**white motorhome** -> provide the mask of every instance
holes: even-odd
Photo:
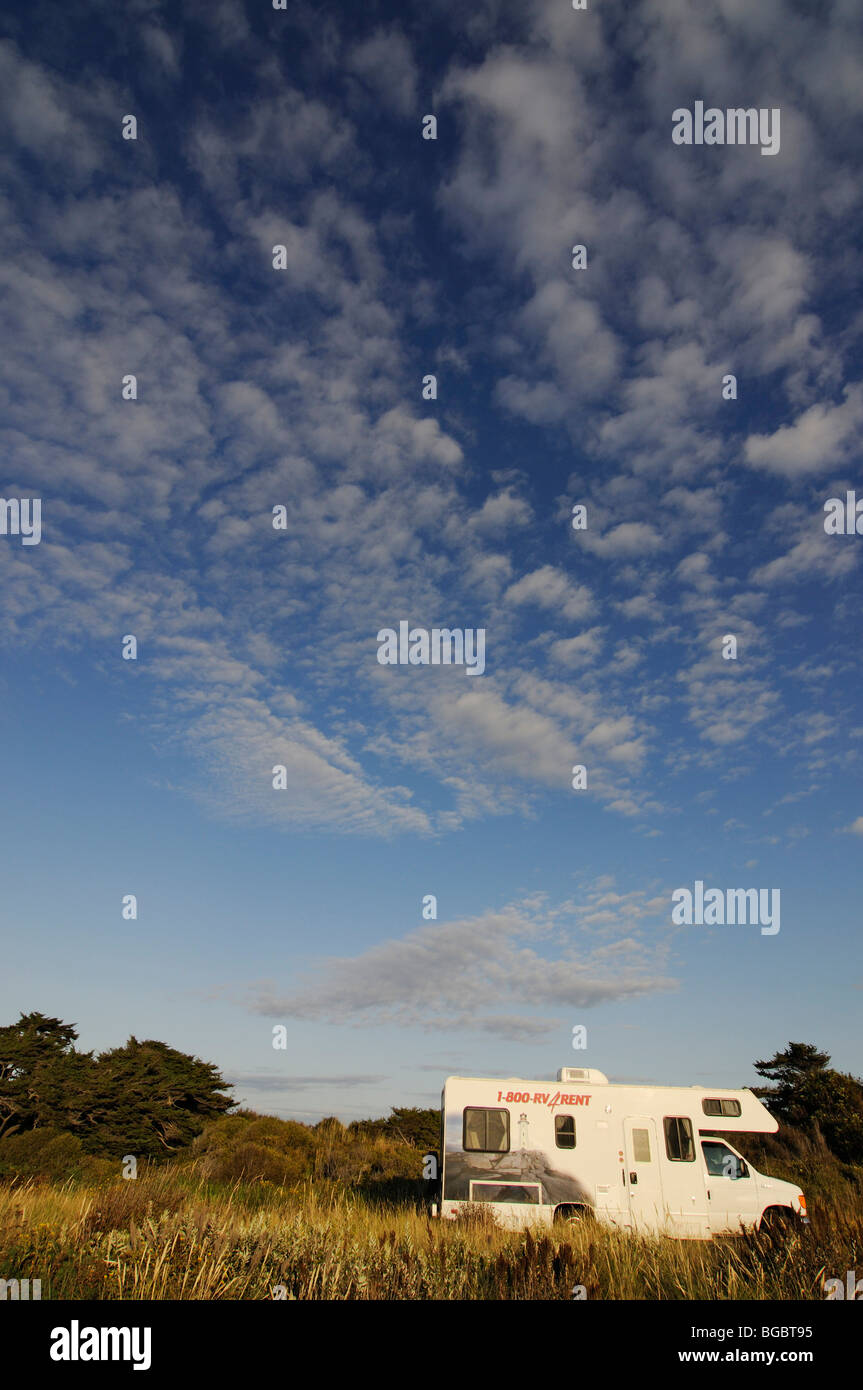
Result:
[[[591,1216],[615,1227],[687,1238],[702,1238],[806,1219],[806,1203],[797,1186],[756,1172],[727,1140],[727,1132],[774,1133],[779,1124],[749,1089],[613,1085],[596,1069],[562,1068],[555,1082],[516,1079],[449,1077],[443,1088],[441,1120],[440,1215],[452,1219],[468,1203],[486,1203],[501,1224],[516,1227]]]

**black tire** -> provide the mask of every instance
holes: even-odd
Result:
[[[555,1208],[554,1224],[560,1226],[564,1225],[569,1227],[586,1225],[592,1222],[594,1218],[592,1210],[587,1206],[568,1205]]]
[[[771,1246],[778,1248],[787,1244],[790,1237],[803,1229],[801,1221],[789,1207],[771,1207],[764,1212],[758,1227],[759,1234],[765,1238]]]

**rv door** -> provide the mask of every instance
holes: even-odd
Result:
[[[628,1194],[629,1210],[632,1228],[643,1231],[660,1231],[665,1226],[665,1210],[655,1121],[650,1117],[628,1117],[624,1123],[625,1149],[624,1177]]]
[[[746,1162],[726,1143],[716,1138],[704,1138],[700,1144],[705,1165],[710,1229],[713,1234],[739,1233],[740,1229],[754,1227],[758,1214],[756,1183]]]
[[[663,1146],[663,1177],[669,1221],[669,1233],[682,1237],[705,1237],[710,1235],[706,1175],[704,1162],[691,1116],[671,1115],[662,1117],[661,1142]]]

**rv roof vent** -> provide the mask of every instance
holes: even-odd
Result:
[[[579,1068],[563,1067],[557,1072],[557,1082],[587,1082],[603,1084],[608,1084],[608,1079],[604,1073],[594,1068]]]

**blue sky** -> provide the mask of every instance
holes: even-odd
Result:
[[[300,1118],[383,1114],[393,1104],[435,1104],[447,1073],[551,1076],[560,1065],[594,1065],[618,1080],[751,1084],[753,1062],[796,1040],[817,1042],[841,1069],[860,1072],[859,864],[861,860],[860,537],[825,534],[824,501],[859,487],[860,375],[860,32],[850,0],[807,13],[777,0],[655,0],[576,11],[557,0],[361,7],[217,3],[138,4],[121,8],[37,4],[6,18],[0,52],[2,160],[3,497],[42,499],[40,544],[0,535],[4,861],[2,1022],[35,1008],[76,1023],[88,1049],[153,1036],[217,1062],[247,1105]],[[398,624],[486,630],[486,671],[378,664],[377,632]],[[671,112],[695,104],[781,109],[781,149],[674,145]],[[713,887],[779,889],[782,928],[673,926],[671,892],[699,880]],[[138,920],[122,920],[123,895],[138,896]],[[572,765],[587,767],[588,789],[572,790]],[[137,636],[138,660],[121,659],[124,635]],[[574,1025],[587,1026],[587,1051],[571,1049]],[[422,919],[423,895],[437,895],[437,920]],[[569,524],[576,503],[588,507],[586,531]],[[137,376],[138,400],[121,399],[126,374]],[[573,245],[587,246],[587,269],[572,269]],[[724,635],[737,637],[737,660],[722,659]]]

